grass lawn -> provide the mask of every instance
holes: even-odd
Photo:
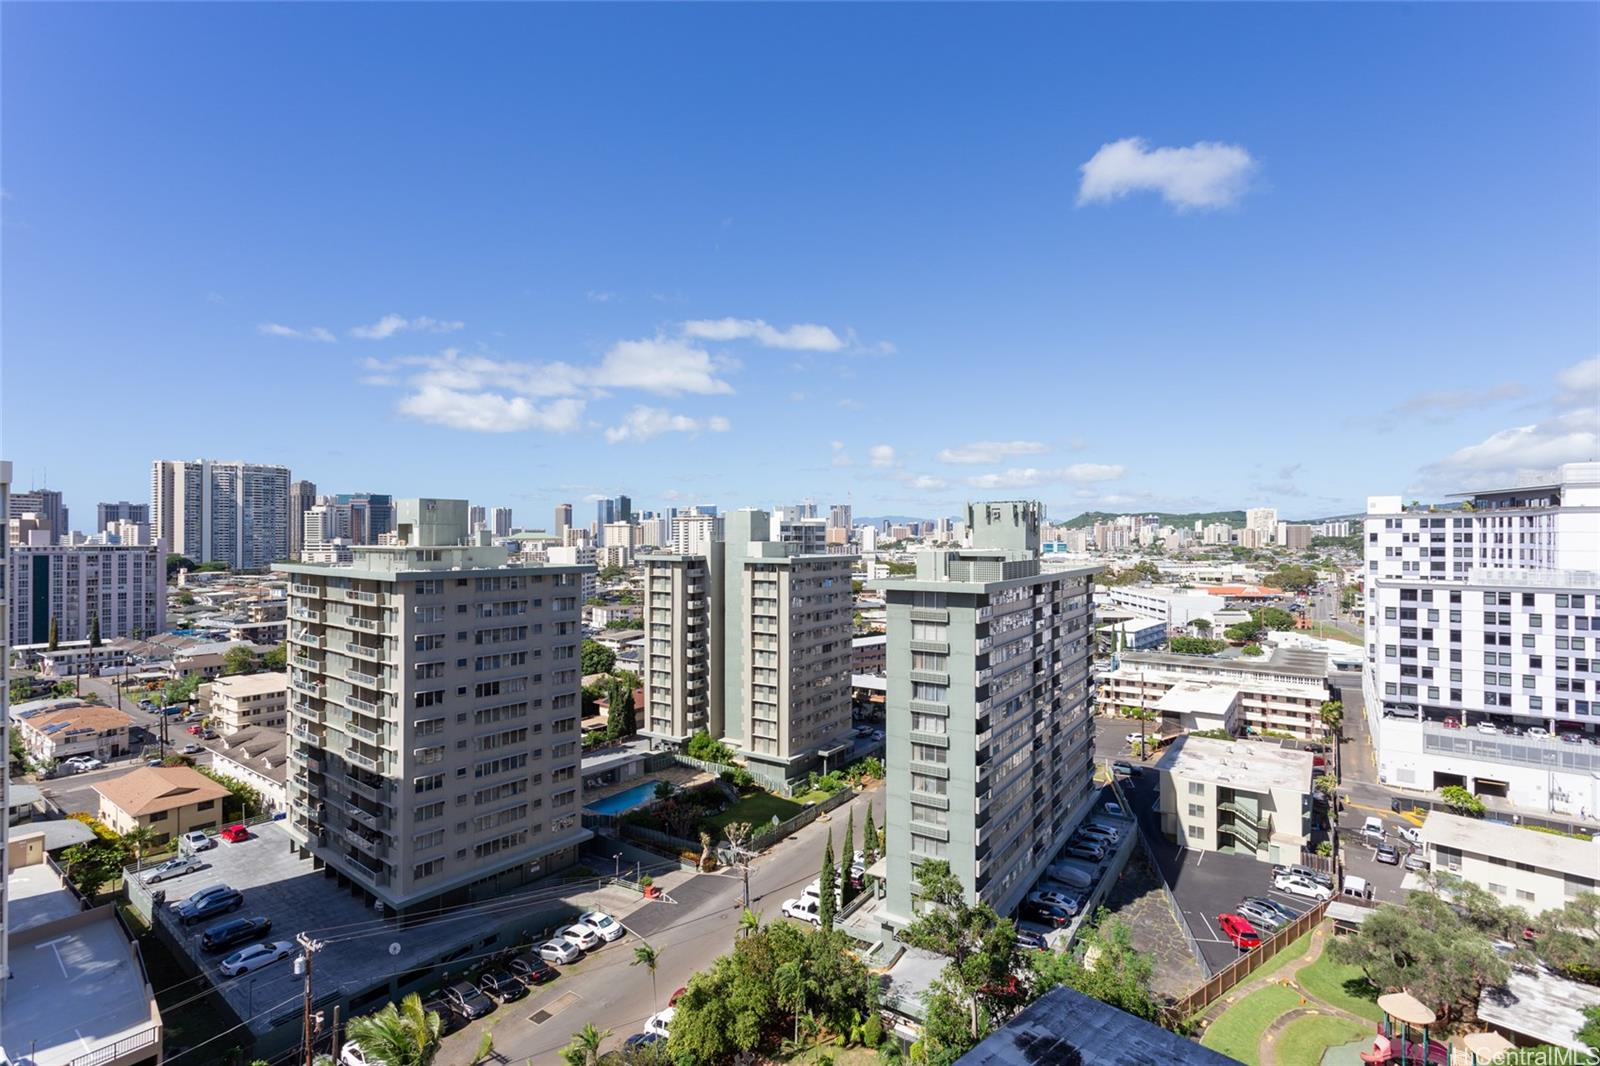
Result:
[[[803,806],[787,798],[764,792],[756,792],[742,798],[733,806],[719,814],[704,820],[703,825],[716,838],[720,838],[722,828],[731,822],[748,822],[758,831],[770,824],[775,814],[779,821],[785,821],[799,813]]]
[[[1279,1016],[1299,1006],[1301,997],[1299,991],[1280,985],[1271,985],[1253,992],[1227,1009],[1206,1029],[1201,1041],[1202,1045],[1252,1066],[1259,1065],[1258,1047],[1260,1040],[1266,1030]]]
[[[1376,1022],[1382,1022],[1382,1013],[1376,1003],[1377,991],[1368,986],[1359,968],[1337,964],[1325,955],[1297,972],[1296,980],[1307,992],[1331,1005]]]
[[[1358,646],[1362,645],[1362,639],[1345,631],[1321,622],[1314,622],[1309,634],[1319,638],[1336,640]]]
[[[1245,980],[1254,981],[1264,977],[1268,977],[1290,963],[1303,957],[1310,944],[1312,931],[1308,931],[1299,938],[1282,949],[1271,959],[1248,976]]]
[[[1313,1065],[1322,1062],[1323,1055],[1328,1048],[1350,1043],[1372,1034],[1371,1027],[1337,1017],[1321,1016],[1300,1018],[1289,1024],[1275,1041],[1274,1050],[1277,1062]]]
[[[875,1050],[860,1047],[842,1048],[832,1042],[823,1046],[806,1049],[785,1057],[780,1056],[772,1061],[792,1066],[813,1066],[827,1056],[837,1066],[876,1066],[881,1060]]]

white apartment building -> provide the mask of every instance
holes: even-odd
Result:
[[[703,555],[708,553],[710,546],[722,540],[723,519],[721,515],[700,512],[692,507],[672,517],[671,543],[672,555]]]
[[[1587,841],[1533,831],[1524,827],[1459,816],[1446,812],[1430,811],[1421,828],[1423,852],[1432,870],[1449,872],[1486,889],[1502,903],[1520,907],[1532,917],[1560,908],[1580,894],[1600,891],[1600,845]]]
[[[166,544],[167,550],[200,562],[221,561],[234,570],[263,570],[290,555],[290,471],[285,467],[216,460],[157,461],[153,464],[151,485],[153,538]]]
[[[48,640],[51,619],[55,620],[59,642],[88,640],[94,619],[98,618],[100,640],[109,641],[116,637],[149,637],[165,632],[166,602],[165,545],[110,545],[89,544],[18,547],[11,549],[11,575],[15,586],[7,603],[11,638],[18,643],[42,643]]]
[[[551,565],[583,568],[580,585],[582,602],[586,603],[598,595],[597,568],[597,553],[595,547],[588,545],[575,546],[551,544],[544,549],[545,560]]]
[[[1275,539],[1278,525],[1278,513],[1276,508],[1268,507],[1257,507],[1246,510],[1244,530],[1254,531],[1259,543],[1263,545],[1271,543]]]
[[[589,832],[581,826],[580,733],[580,580],[585,566],[512,566],[506,547],[469,543],[465,500],[400,500],[395,546],[358,546],[347,565],[288,564],[290,609],[289,833],[344,883],[398,912],[421,912],[511,890],[574,862]]]
[[[284,673],[265,672],[254,674],[221,677],[208,684],[209,715],[213,725],[221,735],[229,736],[246,729],[263,728],[283,732],[286,728],[288,697],[288,676]]]
[[[1286,749],[1276,744],[1185,736],[1172,743],[1155,766],[1160,782],[1160,815],[1163,832],[1172,840],[1189,849],[1248,855],[1266,863],[1298,864],[1311,835],[1313,758],[1310,752]]]
[[[1366,521],[1366,667],[1363,680],[1370,728],[1378,744],[1380,781],[1430,791],[1449,783],[1508,798],[1517,804],[1561,812],[1595,811],[1596,788],[1590,774],[1600,763],[1600,666],[1600,463],[1566,464],[1555,483],[1465,494],[1464,509],[1444,513],[1405,506],[1399,497],[1372,497]],[[1458,725],[1476,734],[1468,740]]]
[[[1097,594],[1097,599],[1102,597],[1108,605],[1123,608],[1138,615],[1164,622],[1169,632],[1181,629],[1197,618],[1208,618],[1215,612],[1225,606],[1225,599],[1202,591],[1186,590],[1171,586],[1130,585],[1126,586],[1112,586]]]
[[[712,543],[707,554],[644,556],[646,596],[644,694],[648,735],[675,744],[701,727],[735,747],[752,772],[771,781],[791,780],[850,751],[851,571],[853,556],[807,552],[773,539],[774,523],[766,510],[744,509],[725,516],[726,542]],[[700,682],[720,690],[714,697]]]
[[[1159,652],[1123,652],[1117,669],[1102,676],[1097,700],[1102,713],[1116,713],[1122,706],[1163,711],[1162,732],[1180,732],[1188,725],[1161,703],[1170,690],[1188,683],[1198,683],[1237,694],[1236,719],[1245,730],[1257,733],[1285,732],[1302,739],[1320,739],[1325,731],[1321,719],[1321,705],[1332,696],[1327,682],[1328,655],[1323,653],[1277,646],[1261,657],[1224,658]]]

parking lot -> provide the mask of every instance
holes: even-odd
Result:
[[[1156,862],[1158,872],[1174,896],[1179,912],[1211,975],[1237,960],[1241,951],[1218,929],[1217,916],[1234,911],[1242,899],[1248,896],[1263,896],[1299,914],[1310,908],[1312,901],[1273,889],[1271,865],[1248,856],[1182,849],[1162,835],[1158,815],[1154,811],[1158,796],[1158,776],[1151,771],[1142,771],[1122,780],[1124,792],[1134,809]]]
[[[447,972],[468,970],[477,958],[519,942],[527,942],[583,907],[607,909],[638,905],[637,895],[615,887],[559,898],[527,892],[523,906],[494,903],[469,908],[410,929],[401,929],[391,920],[383,920],[359,898],[313,867],[311,860],[297,858],[282,824],[269,822],[254,827],[252,838],[239,844],[224,843],[200,853],[203,869],[156,885],[166,898],[157,908],[163,931],[209,978],[239,1017],[252,1020],[250,1028],[259,1036],[296,1018],[303,985],[289,960],[267,964],[261,970],[231,979],[222,977],[217,967],[226,952],[213,956],[200,951],[200,937],[207,928],[236,917],[267,916],[273,925],[264,939],[293,941],[303,929],[326,943],[313,962],[317,1003],[346,1002],[346,1015],[371,1011],[389,998],[388,981],[443,980]],[[242,909],[185,927],[173,915],[174,905],[205,887],[224,883],[244,893]],[[377,993],[362,1000],[377,985]]]
[[[1112,797],[1109,791],[1103,791],[1082,821],[1094,820],[1113,826],[1121,834],[1117,843],[1099,863],[1088,859],[1073,859],[1074,864],[1095,870],[1091,883],[1086,889],[1058,883],[1049,889],[1082,900],[1077,912],[1064,926],[1053,927],[1028,918],[1026,904],[1022,908],[1023,919],[1019,927],[1040,933],[1054,950],[1075,939],[1083,924],[1091,919],[1111,890],[1132,851],[1137,845],[1136,828],[1131,820],[1109,815],[1101,804]],[[1046,872],[1029,891],[1044,887],[1051,878]]]
[[[1347,805],[1340,815],[1341,856],[1346,876],[1362,877],[1373,889],[1373,899],[1382,902],[1400,902],[1404,895],[1403,881],[1406,875],[1405,859],[1412,849],[1410,844],[1399,836],[1398,829],[1413,824],[1392,813],[1383,818],[1387,840],[1398,849],[1401,863],[1393,865],[1378,862],[1375,857],[1376,848],[1363,837],[1362,826],[1366,817],[1381,817],[1370,810]]]

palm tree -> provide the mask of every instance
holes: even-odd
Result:
[[[657,950],[645,944],[635,948],[634,961],[629,965],[634,966],[642,965],[646,967],[650,976],[652,987],[652,1015],[658,1011],[658,1000],[656,988],[656,973],[659,954]]]
[[[136,824],[132,828],[121,834],[121,841],[123,845],[134,853],[136,861],[136,871],[142,870],[142,853],[156,843],[156,833],[149,826],[142,824]]]
[[[570,1066],[595,1066],[599,1063],[600,1046],[611,1034],[611,1030],[599,1030],[591,1023],[586,1023],[582,1030],[574,1035],[572,1041],[561,1052],[564,1061]]]
[[[747,936],[759,931],[761,927],[760,915],[750,909],[744,909],[741,914],[739,921],[739,930],[742,935]]]
[[[397,1006],[392,1001],[375,1013],[351,1019],[346,1028],[347,1039],[358,1046],[369,1062],[380,1062],[388,1066],[430,1066],[439,1052],[442,1033],[442,1022],[437,1012],[425,1011],[418,993],[410,993]]]
[[[699,862],[699,866],[702,871],[708,868],[712,838],[710,833],[702,829],[699,834],[700,842],[702,846],[702,853]]]

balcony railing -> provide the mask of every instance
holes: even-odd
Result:
[[[345,807],[345,812],[353,819],[374,830],[383,830],[387,828],[388,819],[386,815],[382,815],[369,812],[357,806]]]
[[[1259,816],[1257,812],[1233,802],[1218,803],[1218,811],[1231,814],[1238,820],[1253,827],[1259,824]]]
[[[322,636],[313,634],[308,630],[300,630],[291,633],[291,640],[298,644],[320,649],[325,644]]]
[[[319,597],[323,594],[319,586],[295,583],[290,586],[291,593],[302,596]]]
[[[371,592],[350,589],[346,589],[344,593],[346,599],[355,602],[369,604],[376,604],[380,601],[378,594]]]
[[[320,746],[324,741],[322,736],[304,725],[296,724],[291,731],[295,738],[308,743]]]
[[[370,703],[359,696],[346,696],[343,701],[345,706],[364,713],[374,715],[378,714],[378,704]]]
[[[381,746],[381,736],[377,731],[357,725],[353,722],[345,722],[342,727],[347,734],[374,745]]]
[[[344,751],[344,758],[349,763],[366,769],[374,773],[380,773],[381,765],[378,759],[366,755],[352,748]]]
[[[371,632],[378,632],[381,627],[377,620],[353,616],[347,616],[340,620],[339,624],[346,627]]]
[[[321,663],[307,656],[297,654],[290,657],[290,661],[295,665],[303,669],[314,671],[319,671],[323,668]]]
[[[344,649],[347,654],[353,657],[374,662],[381,661],[383,654],[383,648],[355,643],[346,643]]]
[[[352,776],[346,776],[341,783],[348,793],[368,799],[374,802],[383,803],[388,802],[388,795],[383,788],[365,783]]]
[[[296,691],[319,699],[325,695],[325,686],[320,683],[307,682],[298,678],[291,677],[290,688]]]
[[[323,611],[297,606],[289,611],[290,616],[296,619],[310,622],[321,623],[326,619]]]
[[[381,679],[375,675],[352,669],[348,669],[343,673],[346,678],[366,687],[375,689],[380,687]]]

